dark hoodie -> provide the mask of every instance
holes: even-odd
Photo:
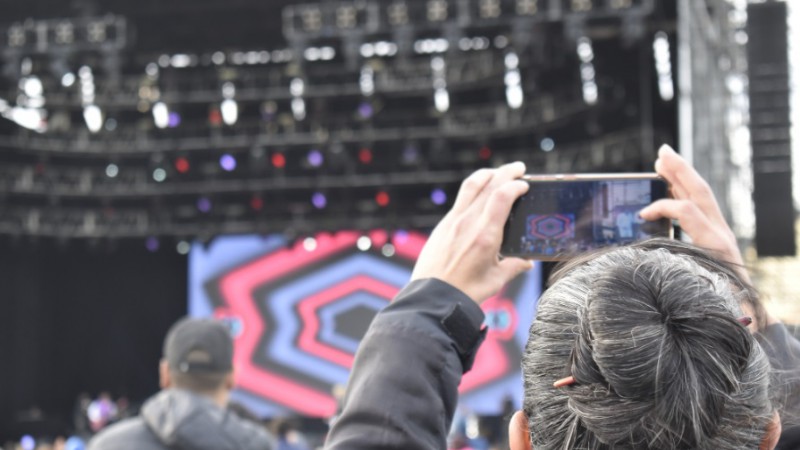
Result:
[[[176,389],[169,389],[161,392],[147,401],[143,407],[140,416],[121,422],[102,431],[89,443],[89,450],[271,450],[275,448],[272,438],[263,428],[251,422],[241,419],[233,413],[220,408],[207,397]]]

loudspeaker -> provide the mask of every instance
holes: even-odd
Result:
[[[792,191],[792,180],[790,118],[789,100],[790,95],[788,44],[787,7],[785,2],[764,2],[748,4],[747,45],[750,103],[751,134],[754,180],[754,197],[756,220],[756,246],[759,256],[794,256],[796,252],[794,224],[795,218]]]

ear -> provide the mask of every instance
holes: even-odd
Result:
[[[776,411],[771,422],[767,425],[765,434],[760,446],[759,450],[773,450],[777,445],[782,431],[782,427],[779,413]]]
[[[509,424],[509,444],[510,450],[532,450],[528,421],[527,417],[524,412],[520,410],[515,412]]]
[[[159,365],[159,385],[161,389],[167,389],[172,387],[172,383],[169,368],[167,361],[162,359]]]

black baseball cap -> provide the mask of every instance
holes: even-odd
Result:
[[[170,369],[183,373],[223,373],[230,372],[233,367],[233,340],[230,332],[224,324],[217,320],[192,318],[187,317],[180,320],[171,327],[165,339],[163,353]]]

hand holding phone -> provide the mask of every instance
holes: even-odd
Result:
[[[552,175],[532,175],[523,177],[529,184],[529,191],[516,201],[506,223],[501,251],[502,255],[544,260],[555,260],[564,259],[576,254],[608,246],[620,245],[655,237],[672,237],[672,226],[668,218],[648,222],[639,215],[640,211],[658,199],[668,198],[669,190],[666,182],[654,173],[640,174]]]

